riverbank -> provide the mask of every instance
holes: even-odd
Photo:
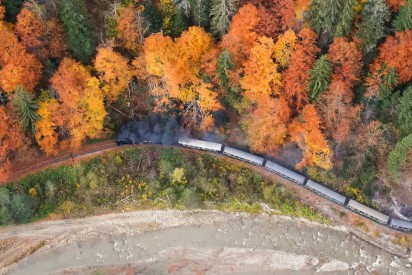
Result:
[[[79,219],[48,221],[10,227],[0,229],[0,243],[9,243],[8,254],[13,250],[15,259],[24,258],[16,263],[5,263],[4,254],[0,260],[3,274],[9,269],[9,274],[23,274],[27,272],[39,274],[68,271],[66,274],[86,274],[91,271],[132,270],[141,272],[161,274],[169,272],[175,274],[199,270],[206,274],[213,274],[218,268],[223,271],[230,270],[238,274],[256,270],[257,274],[295,270],[305,274],[316,272],[323,274],[338,274],[374,272],[381,274],[407,274],[409,260],[392,255],[352,234],[347,227],[321,224],[303,219],[280,216],[256,215],[198,210],[187,211],[167,210],[147,211],[105,215]],[[27,244],[41,244],[31,256],[22,256],[24,244],[29,251]],[[13,255],[7,257],[10,261]]]

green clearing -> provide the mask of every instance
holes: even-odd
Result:
[[[272,209],[273,214],[297,216],[325,223],[330,221],[313,208],[303,205],[282,186],[267,179],[250,169],[239,165],[235,160],[216,158],[206,153],[180,149],[152,146],[143,147],[127,148],[104,154],[93,159],[84,161],[79,164],[52,168],[10,184],[0,187],[0,225],[30,222],[46,218],[72,218],[121,211],[129,211],[143,209],[192,209],[196,208],[255,213],[263,212],[261,205],[264,203]]]

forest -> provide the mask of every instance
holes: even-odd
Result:
[[[371,205],[375,196],[389,194],[405,204],[412,204],[412,0],[25,0],[0,0],[0,173],[6,173],[13,163],[43,155],[51,156],[78,150],[83,144],[112,138],[124,123],[154,112],[177,117],[181,125],[198,138],[212,133],[224,137],[229,143],[249,148],[252,152],[282,159],[297,170],[361,202]]]

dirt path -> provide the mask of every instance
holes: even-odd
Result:
[[[8,245],[7,254],[0,253],[0,273],[17,274],[47,274],[55,272],[59,274],[65,270],[67,274],[88,274],[92,271],[101,270],[114,274],[127,270],[140,273],[159,274],[169,273],[204,274],[232,273],[246,274],[254,270],[259,274],[278,272],[299,271],[303,274],[311,274],[315,272],[322,274],[363,274],[375,272],[379,274],[408,274],[407,259],[397,257],[369,244],[351,233],[347,228],[342,226],[334,227],[315,223],[304,220],[278,216],[252,215],[214,211],[184,211],[167,210],[163,211],[142,211],[69,220],[49,221],[0,229],[0,243]],[[34,253],[22,260],[24,253]],[[17,265],[9,261],[14,258]]]

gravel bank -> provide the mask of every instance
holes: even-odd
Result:
[[[364,274],[372,272],[379,274],[410,274],[412,270],[405,267],[409,260],[394,256],[356,237],[344,227],[334,227],[313,223],[305,220],[274,216],[225,213],[216,211],[183,211],[168,210],[164,211],[145,211],[101,216],[75,220],[51,221],[0,229],[0,241],[13,240],[21,241],[25,240],[42,241],[45,245],[29,256],[8,268],[8,274],[62,274],[85,274],[96,270],[105,271],[111,274],[117,274],[121,271],[155,274],[172,273],[178,274],[185,273],[215,274],[220,273],[250,274],[251,269],[257,274],[287,272],[294,270],[300,274],[311,274],[315,272],[326,274]]]

